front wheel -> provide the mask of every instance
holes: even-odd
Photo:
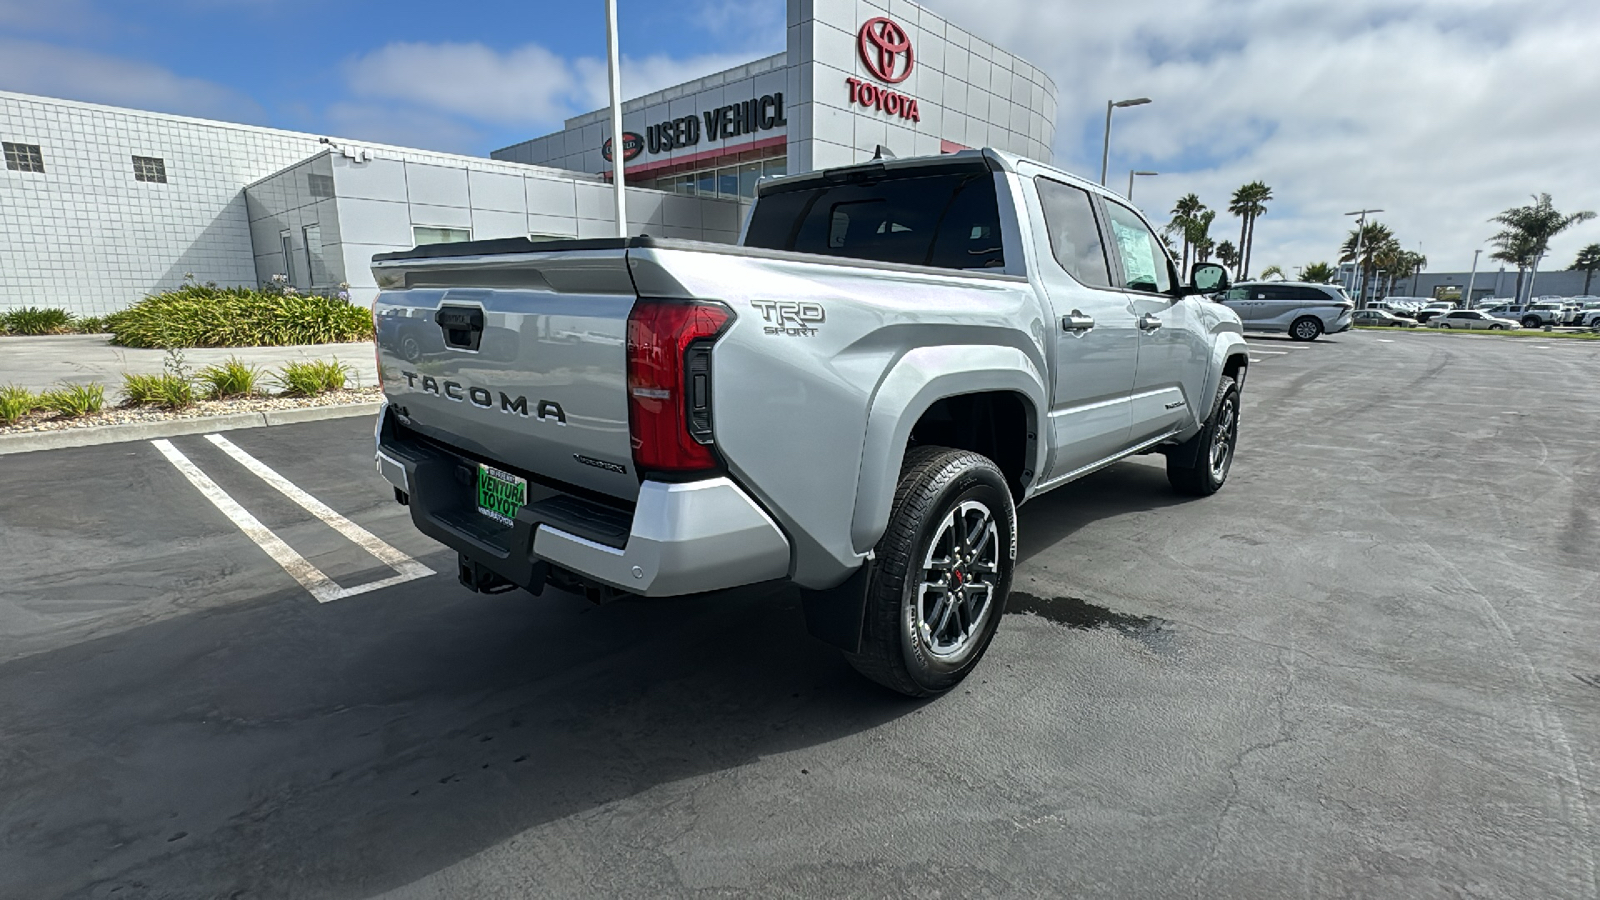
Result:
[[[1305,342],[1313,341],[1324,332],[1321,322],[1314,317],[1306,316],[1295,321],[1291,327],[1291,335],[1295,340]]]
[[[994,635],[1006,605],[1015,560],[1015,508],[1005,478],[992,461],[975,453],[939,447],[918,447],[907,453],[887,530],[877,545],[868,590],[865,628],[859,652],[844,654],[851,665],[867,678],[912,698],[939,695],[956,685],[976,666]]]
[[[1212,413],[1201,431],[1168,454],[1167,471],[1169,482],[1177,492],[1194,496],[1208,496],[1217,492],[1224,484],[1230,472],[1237,440],[1240,394],[1234,379],[1224,376],[1221,382]]]
[[[1543,323],[1536,317],[1529,316],[1524,318],[1521,323],[1523,327],[1530,328],[1539,328]]]
[[[1504,330],[1504,326],[1497,324],[1492,324],[1489,326],[1489,330]]]

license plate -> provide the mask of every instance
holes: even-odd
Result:
[[[480,513],[504,525],[512,525],[519,510],[527,502],[527,483],[525,479],[480,463],[478,467],[477,488],[477,506]]]

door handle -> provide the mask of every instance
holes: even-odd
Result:
[[[1162,320],[1158,317],[1152,314],[1147,313],[1140,316],[1136,323],[1141,330],[1149,332],[1157,330],[1162,327]]]
[[[1082,313],[1079,309],[1073,309],[1070,314],[1062,317],[1061,324],[1063,330],[1069,332],[1084,332],[1093,328],[1095,323],[1093,317]]]

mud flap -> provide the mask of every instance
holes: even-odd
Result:
[[[861,566],[845,582],[831,589],[819,590],[800,589],[803,608],[809,633],[816,639],[849,653],[859,653],[864,627],[868,589],[874,564],[869,560]]]

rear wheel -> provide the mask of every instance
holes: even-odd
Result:
[[[949,690],[971,671],[985,652],[1004,612],[1014,564],[1015,544],[1015,509],[1004,476],[991,460],[975,453],[938,447],[919,447],[907,454],[887,531],[877,545],[868,591],[865,629],[859,653],[845,653],[847,660],[863,675],[891,689],[913,697],[935,696]]]
[[[1323,327],[1320,321],[1309,315],[1296,320],[1292,325],[1290,331],[1292,337],[1298,341],[1312,341],[1322,334]]]
[[[1168,454],[1167,469],[1169,482],[1178,492],[1194,496],[1208,496],[1215,493],[1223,486],[1231,469],[1238,434],[1239,392],[1234,379],[1224,376],[1211,415],[1200,432]]]

